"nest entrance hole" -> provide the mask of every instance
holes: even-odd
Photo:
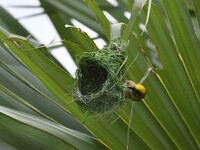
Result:
[[[90,95],[90,94],[99,92],[102,89],[103,85],[106,81],[108,76],[108,72],[104,67],[99,65],[99,64],[92,61],[88,61],[84,66],[83,68],[82,66],[80,71],[82,76],[79,79],[79,89],[82,95]]]

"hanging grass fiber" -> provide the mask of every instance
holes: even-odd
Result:
[[[124,52],[120,48],[121,42],[118,40],[113,40],[102,49],[95,52],[85,52],[80,58],[78,62],[78,68],[76,74],[76,86],[74,92],[74,98],[77,103],[81,109],[81,110],[93,113],[94,112],[99,113],[103,113],[110,110],[114,110],[118,106],[125,100],[124,88],[123,84],[124,66],[126,60],[126,56]]]

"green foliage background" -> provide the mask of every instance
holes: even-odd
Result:
[[[52,56],[50,52],[54,48],[41,47],[39,42],[33,38],[27,40],[26,38],[30,33],[2,7],[0,7],[0,105],[0,149],[47,149],[51,150],[64,149],[92,149],[110,149],[117,150],[125,149],[127,145],[127,127],[131,107],[131,103],[128,99],[124,106],[116,110],[112,115],[89,117],[81,112],[73,100],[72,96],[72,92],[75,80],[62,67]],[[130,126],[130,136],[129,149],[200,149],[200,129],[199,125],[200,119],[200,80],[199,76],[200,72],[200,68],[198,63],[200,58],[200,44],[199,40],[200,32],[200,0],[153,0],[151,6],[151,10],[147,27],[147,31],[141,35],[142,30],[139,27],[140,23],[145,23],[148,8],[147,3],[141,10],[134,5],[135,9],[135,19],[134,26],[129,38],[127,70],[127,77],[132,80],[139,82],[148,67],[159,68],[156,72],[152,73],[144,83],[148,93],[143,101],[134,105],[134,110],[133,119]],[[89,52],[97,50],[97,48],[92,39],[85,33],[76,28],[72,27],[65,28],[65,24],[72,24],[70,19],[74,18],[98,33],[100,37],[107,41],[116,36],[122,36],[128,23],[128,19],[123,15],[125,11],[131,12],[133,4],[133,0],[117,0],[119,6],[113,6],[105,0],[85,0],[86,4],[81,0],[40,0],[41,6],[49,17],[63,40],[62,46],[66,47],[74,60],[85,51]],[[105,10],[109,13],[121,23],[112,25],[103,14],[101,10]],[[138,58],[132,63],[136,57]]]

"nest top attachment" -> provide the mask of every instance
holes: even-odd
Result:
[[[92,113],[96,112],[97,113],[102,113],[113,110],[122,103],[125,99],[124,88],[123,84],[124,66],[126,59],[125,52],[120,49],[121,41],[115,40],[108,44],[101,50],[94,52],[85,52],[80,58],[78,64],[78,68],[76,74],[76,86],[73,94],[75,100],[79,106],[83,111],[87,111]]]

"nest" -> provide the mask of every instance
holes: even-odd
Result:
[[[113,41],[107,45],[101,50],[94,52],[85,52],[80,58],[78,64],[78,68],[76,74],[76,86],[73,94],[75,100],[82,110],[92,112],[103,113],[110,110],[113,110],[123,102],[125,98],[123,82],[124,66],[126,60],[126,56],[124,52],[120,50],[120,43],[117,39],[117,41]]]

